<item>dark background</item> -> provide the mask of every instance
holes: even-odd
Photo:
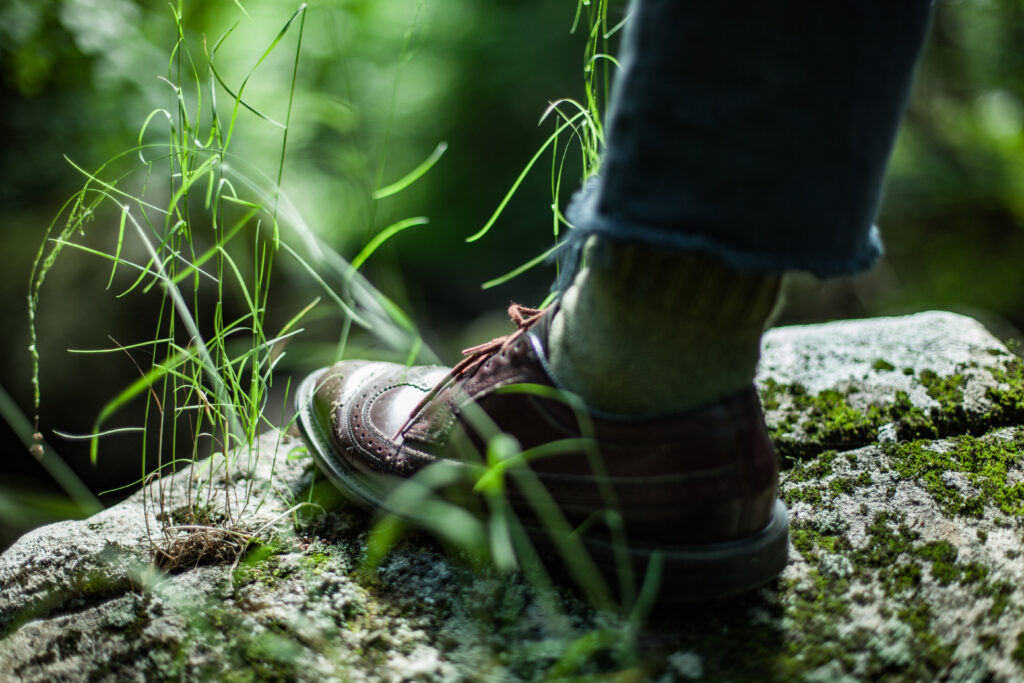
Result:
[[[483,292],[479,285],[543,252],[551,243],[549,159],[542,160],[487,238],[471,245],[463,239],[482,226],[552,126],[537,123],[548,102],[564,97],[582,98],[583,34],[569,32],[576,7],[572,0],[313,0],[307,14],[283,186],[309,225],[337,251],[350,259],[379,229],[405,216],[427,215],[432,223],[403,232],[382,248],[365,267],[369,279],[409,313],[429,346],[446,362],[455,360],[459,348],[493,336],[510,299],[536,305],[545,294],[554,270],[542,266],[501,287]],[[1004,339],[1020,338],[1024,317],[1024,0],[940,1],[906,121],[895,152],[880,221],[888,252],[877,268],[858,278],[821,282],[798,274],[790,279],[781,324],[946,309],[973,315]],[[5,324],[0,349],[0,383],[28,419],[33,415],[26,298],[30,268],[47,226],[84,179],[64,158],[91,169],[133,145],[149,111],[174,104],[165,77],[176,31],[167,3],[156,0],[5,0],[0,3],[0,129],[2,133],[0,254],[0,313]],[[62,440],[52,432],[88,433],[101,406],[139,374],[127,356],[80,356],[65,351],[145,340],[155,328],[158,302],[155,294],[118,298],[105,289],[110,265],[83,254],[64,253],[43,286],[39,320],[42,392],[41,429],[62,460],[96,493],[140,479],[138,434],[105,439],[97,466],[89,464],[86,444]],[[238,26],[217,55],[224,78],[237,85],[297,6],[275,0],[244,1],[249,19],[230,0],[184,4],[185,36],[196,53],[237,22]],[[83,514],[0,420],[0,548],[37,524]],[[296,35],[292,30],[250,81],[247,98],[279,116],[289,87]],[[272,176],[276,171],[279,131],[243,113],[233,151]],[[321,365],[325,347],[337,334],[337,319],[314,316],[309,333],[291,346],[279,372],[299,376]],[[313,283],[292,265],[276,266],[270,317],[285,321],[315,295]],[[369,192],[415,167],[442,140],[449,149],[432,171],[401,194],[374,203]],[[99,211],[84,237],[112,250],[117,214]],[[139,424],[141,406],[119,412],[116,424]],[[126,495],[124,491],[100,497],[107,505]],[[566,177],[570,183],[580,172],[570,161]]]

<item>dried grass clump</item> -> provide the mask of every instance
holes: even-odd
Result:
[[[166,572],[173,572],[191,568],[201,565],[234,564],[239,559],[255,536],[238,527],[229,528],[201,525],[179,525],[162,528],[163,542],[153,547],[153,565]]]

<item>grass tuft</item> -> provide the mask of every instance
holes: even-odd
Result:
[[[138,370],[138,378],[100,407],[90,436],[90,458],[97,465],[105,437],[134,431],[142,434],[139,484],[157,482],[149,502],[156,507],[161,529],[152,535],[154,560],[161,569],[173,570],[200,562],[237,560],[256,532],[248,522],[269,494],[254,491],[252,472],[263,458],[275,467],[277,452],[261,453],[260,432],[280,427],[265,418],[277,367],[309,316],[335,315],[341,326],[337,355],[344,354],[352,324],[367,328],[410,361],[430,354],[408,316],[356,273],[380,245],[405,228],[426,223],[426,218],[407,219],[382,230],[350,264],[320,241],[281,190],[308,6],[300,3],[236,84],[218,66],[218,53],[234,35],[235,26],[196,51],[183,22],[183,0],[171,6],[175,24],[174,44],[164,77],[170,105],[152,110],[139,129],[138,144],[91,171],[69,160],[85,181],[49,225],[34,262],[28,296],[35,407],[41,402],[36,328],[40,291],[49,272],[67,248],[110,262],[106,288],[119,296],[157,296],[152,337],[102,349],[77,349],[82,354],[124,353]],[[290,267],[307,273],[324,292],[275,330],[268,327],[276,262],[279,255],[291,260]],[[247,85],[289,40],[294,48],[288,97],[278,114],[248,99]],[[232,150],[242,110],[279,133],[273,180]],[[184,487],[191,513],[175,522],[164,508],[174,487]],[[383,196],[399,192],[428,171],[445,150],[442,143],[428,161],[387,189]],[[115,424],[126,405],[144,403],[143,424]],[[109,252],[86,235],[110,227]],[[164,474],[189,467],[189,476],[169,478]],[[191,434],[190,448],[177,436]]]

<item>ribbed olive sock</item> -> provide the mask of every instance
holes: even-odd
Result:
[[[775,306],[781,276],[737,272],[709,255],[590,238],[585,249],[586,264],[561,299],[560,309],[551,324],[547,352],[554,376],[566,388],[580,395],[589,406],[603,412],[634,415],[654,415],[679,412],[708,405],[719,399],[740,392],[752,383],[759,355],[760,339]]]

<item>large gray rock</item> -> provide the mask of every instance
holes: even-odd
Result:
[[[187,523],[189,492],[229,489],[239,532],[258,536],[236,567],[230,566],[237,534],[180,541],[172,554],[192,553],[189,564],[168,574],[152,569],[153,548],[167,543],[161,534],[159,483],[89,520],[56,524],[28,534],[0,557],[0,677],[29,680],[213,679],[382,680],[516,680],[617,671],[623,680],[903,680],[1007,681],[1024,680],[1024,437],[1016,426],[1024,399],[1020,362],[974,321],[953,314],[931,313],[914,316],[777,329],[767,333],[758,381],[774,436],[788,458],[780,489],[792,515],[792,560],[779,580],[749,595],[656,617],[643,628],[610,612],[597,612],[564,592],[556,599],[520,576],[470,568],[468,559],[447,557],[425,535],[406,536],[372,575],[363,568],[371,519],[334,499],[330,487],[314,485],[314,469],[297,439],[270,433],[258,443],[259,457],[235,454],[227,482],[222,458],[163,480],[163,518]],[[326,514],[293,504],[310,500],[332,510]]]

